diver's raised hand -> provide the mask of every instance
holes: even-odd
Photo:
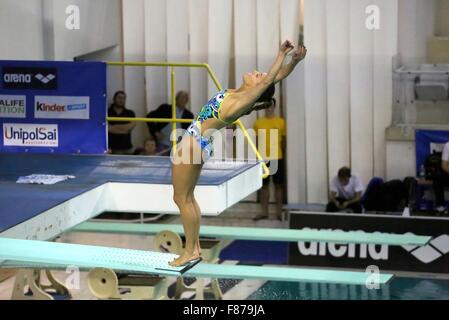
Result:
[[[294,61],[296,63],[300,62],[302,60],[306,57],[307,51],[306,47],[302,45],[295,51],[294,52],[292,56],[292,61]]]
[[[294,48],[294,44],[289,40],[285,40],[281,45],[280,48],[280,52],[286,55],[291,52]]]

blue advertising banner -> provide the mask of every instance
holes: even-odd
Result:
[[[64,153],[99,154],[107,152],[107,129],[105,120],[107,115],[106,78],[106,64],[102,62],[64,62],[42,61],[0,61],[0,125],[2,132],[0,143],[0,152]]]
[[[449,131],[425,130],[416,130],[415,134],[416,154],[416,164],[417,176],[419,173],[419,168],[424,164],[426,157],[434,151],[440,152],[443,148],[445,143],[449,142]]]

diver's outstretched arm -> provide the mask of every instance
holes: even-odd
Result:
[[[307,51],[306,47],[301,45],[294,53],[290,62],[282,67],[278,73],[274,82],[276,83],[286,78],[294,69],[298,63],[304,59],[307,53]]]
[[[257,85],[242,92],[238,92],[234,94],[227,99],[224,100],[223,104],[226,104],[227,116],[230,118],[237,117],[248,111],[262,94],[274,83],[288,53],[292,51],[294,47],[292,43],[287,40],[281,46],[278,54],[272,66],[269,71]]]
[[[273,84],[277,77],[279,72],[282,70],[284,61],[288,54],[292,51],[294,47],[293,43],[288,40],[287,40],[282,43],[275,61],[267,74],[267,75],[261,85],[266,85],[265,91],[271,84]]]

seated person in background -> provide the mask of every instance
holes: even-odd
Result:
[[[150,134],[155,138],[158,145],[165,149],[166,148],[171,147],[172,143],[170,139],[170,135],[172,131],[172,123],[159,123],[149,122],[147,123]],[[176,119],[193,119],[194,115],[187,109],[187,105],[189,101],[189,94],[184,91],[179,91],[176,96]],[[172,106],[168,104],[163,104],[156,109],[147,114],[147,118],[172,118]],[[179,129],[181,128],[185,130],[189,127],[190,123],[177,123],[176,128]]]
[[[444,191],[445,187],[449,187],[449,142],[445,144],[442,154],[441,166],[441,170],[436,170],[435,175],[433,180],[433,184],[435,196],[435,201],[436,201],[435,205],[437,214],[441,214],[448,215],[449,212],[445,205]]]
[[[157,151],[156,140],[155,142],[154,138],[150,137],[150,138],[145,139],[143,147],[138,148],[134,151],[134,155],[147,155],[149,156],[156,155]]]
[[[135,150],[134,155],[158,156],[168,151],[166,149],[163,149],[158,146],[157,145],[155,139],[152,137],[150,137],[144,140],[144,146]]]
[[[132,154],[131,131],[135,128],[136,124],[135,122],[121,121],[109,121],[108,124],[108,140],[109,148],[112,154]],[[112,104],[108,110],[108,117],[116,117],[135,118],[135,115],[134,111],[130,110],[125,107],[126,101],[126,93],[123,91],[117,91],[114,95]]]
[[[350,209],[355,213],[362,213],[361,199],[364,187],[360,178],[356,175],[351,174],[351,169],[347,167],[342,167],[338,172],[338,176],[334,177],[331,182],[330,191],[330,201],[327,206],[326,212],[336,212],[341,210]]]

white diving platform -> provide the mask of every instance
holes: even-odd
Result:
[[[15,154],[3,154],[0,159],[0,237],[45,240],[51,239],[73,227],[104,212],[125,212],[171,214],[180,214],[173,200],[173,188],[171,182],[171,162],[169,157],[97,155]],[[195,191],[195,195],[204,215],[216,216],[257,190],[262,186],[262,166],[260,162],[234,161],[219,161],[213,159],[205,163]],[[76,178],[50,185],[16,184],[17,178],[31,174],[72,175]]]

